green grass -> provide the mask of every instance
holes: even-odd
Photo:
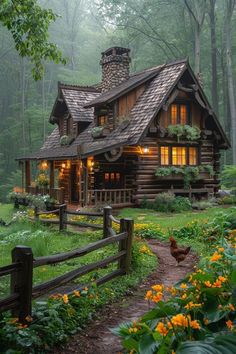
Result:
[[[168,229],[179,228],[185,226],[194,220],[202,222],[206,222],[208,220],[213,218],[217,213],[221,211],[225,211],[225,208],[221,207],[214,207],[203,211],[191,211],[179,213],[178,214],[174,213],[162,213],[147,209],[129,208],[124,209],[120,212],[119,217],[130,217],[134,219],[135,223],[153,223],[159,225],[163,231],[168,231]]]

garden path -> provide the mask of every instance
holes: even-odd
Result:
[[[177,266],[174,258],[170,255],[169,244],[161,243],[156,240],[149,240],[148,242],[152,250],[158,258],[159,263],[157,269],[146,280],[119,302],[108,305],[99,312],[98,319],[93,321],[87,328],[86,330],[75,335],[63,348],[54,350],[54,354],[74,353],[81,354],[118,354],[122,353],[122,347],[119,338],[112,334],[110,329],[116,327],[121,323],[131,321],[140,317],[149,310],[148,303],[144,298],[146,291],[154,284],[161,283],[167,286],[173,285],[187,274],[192,271],[197,259],[196,255],[190,253],[182,264]]]

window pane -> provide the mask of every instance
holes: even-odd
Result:
[[[180,124],[183,125],[187,124],[187,109],[186,105],[180,105]]]
[[[186,165],[186,147],[172,147],[172,164],[175,165]]]
[[[99,116],[98,119],[98,124],[99,126],[103,126],[107,124],[107,116]]]
[[[195,147],[190,147],[189,150],[189,165],[197,165],[197,148]]]
[[[172,104],[171,107],[171,118],[170,116],[171,123],[172,125],[176,125],[178,123],[177,120],[177,106],[176,104]]]
[[[169,163],[169,148],[165,146],[162,146],[161,149],[161,165],[168,165]]]

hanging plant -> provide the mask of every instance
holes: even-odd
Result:
[[[168,136],[172,137],[176,136],[178,142],[181,138],[185,138],[188,140],[194,141],[199,139],[201,135],[201,131],[198,127],[194,126],[193,127],[189,125],[169,125],[167,129],[168,135]]]
[[[71,143],[75,138],[76,137],[66,135],[62,135],[64,136],[61,136],[60,141],[60,145],[62,146],[66,146],[71,144]]]

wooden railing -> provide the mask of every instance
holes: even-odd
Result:
[[[54,199],[60,203],[64,203],[64,188],[57,188],[39,187],[35,187],[29,186],[28,189],[28,193],[35,195],[39,195],[37,194],[44,195],[50,195],[50,197]]]
[[[111,205],[125,205],[132,204],[132,189],[104,189],[100,190],[96,189],[94,190],[89,190],[88,193],[89,193],[88,198],[88,202],[90,205],[94,205],[107,203]]]
[[[0,268],[0,277],[7,275],[11,275],[11,294],[0,301],[0,311],[12,310],[13,317],[18,317],[20,322],[24,322],[25,318],[31,314],[32,300],[41,296],[50,291],[94,270],[101,268],[115,262],[118,262],[118,268],[106,275],[96,280],[97,285],[102,284],[120,275],[127,274],[130,270],[132,249],[133,231],[133,219],[120,219],[120,233],[103,239],[84,247],[69,252],[41,257],[34,259],[32,249],[24,246],[17,246],[12,251],[12,264]],[[33,286],[33,268],[50,264],[55,264],[82,256],[111,244],[118,244],[117,253],[106,258],[80,267],[41,284]]]

